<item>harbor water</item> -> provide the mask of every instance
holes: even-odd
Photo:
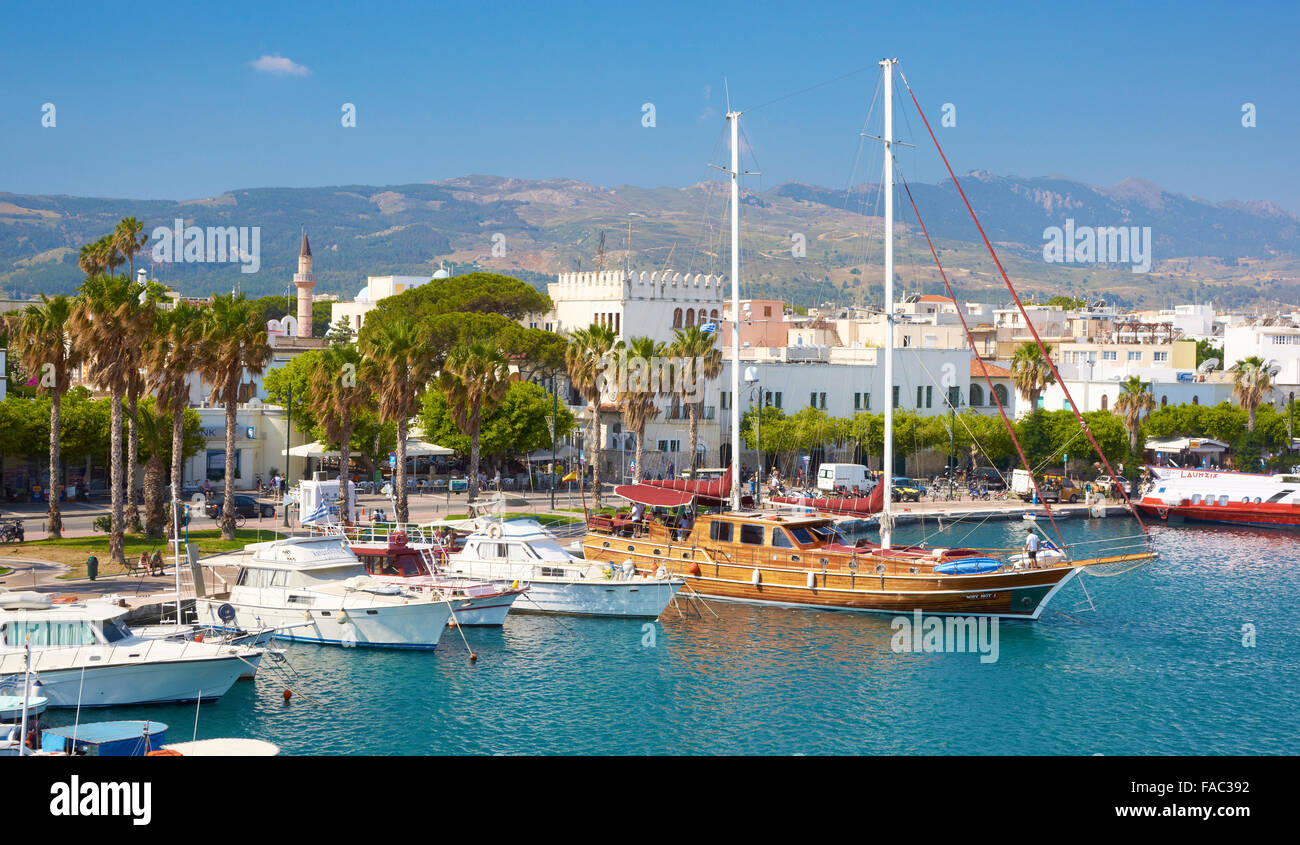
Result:
[[[1063,588],[1038,622],[1001,622],[996,661],[982,662],[978,653],[896,652],[892,617],[710,602],[669,607],[659,622],[511,615],[503,629],[464,629],[478,662],[470,664],[460,634],[449,630],[436,651],[430,653],[286,645],[296,693],[288,704],[271,676],[238,683],[222,700],[198,708],[197,737],[242,736],[274,741],[287,754],[1185,754],[1300,754],[1300,536],[1289,533],[1206,527],[1154,527],[1157,561],[1114,577],[1080,576]],[[900,527],[896,542],[1007,547],[1022,543],[1024,522]],[[196,730],[193,704],[82,711],[84,720],[149,718],[170,724],[170,741],[187,740]],[[1063,520],[1061,531],[1070,542],[1133,535],[1137,525],[1129,518]],[[72,711],[50,711],[47,723],[72,722]]]

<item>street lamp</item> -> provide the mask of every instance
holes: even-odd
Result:
[[[763,407],[763,397],[756,367],[751,366],[746,368],[743,379],[750,390],[751,402],[757,394],[758,408],[755,426],[758,467],[754,489],[754,499],[756,508],[761,505],[761,489],[763,481],[763,457],[761,449],[761,415]],[[734,407],[735,403],[733,397],[733,413],[738,413]],[[738,449],[740,444],[738,443],[733,446]],[[741,466],[738,459],[735,466]]]

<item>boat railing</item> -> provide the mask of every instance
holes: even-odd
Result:
[[[443,544],[436,526],[416,523],[382,523],[366,524],[362,523],[349,525],[335,523],[331,524],[311,524],[309,530],[313,536],[340,536],[355,544],[387,545],[394,536],[401,534],[405,536],[407,544],[430,544],[442,548]]]

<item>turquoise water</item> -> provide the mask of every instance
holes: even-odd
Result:
[[[999,660],[987,664],[971,653],[894,653],[890,617],[710,603],[714,611],[667,612],[648,636],[643,622],[513,615],[503,629],[464,631],[479,660],[471,666],[460,636],[451,630],[434,654],[291,645],[285,651],[297,674],[290,704],[269,676],[243,683],[199,712],[198,737],[249,736],[276,742],[289,754],[815,754],[848,753],[963,754],[1300,754],[1300,570],[1296,567],[1300,537],[1286,533],[1197,527],[1153,528],[1160,558],[1146,567],[1111,578],[1083,577],[1063,588],[1039,622],[1003,622],[999,627]],[[899,542],[926,535],[933,545],[1018,545],[1023,522],[950,527],[938,535],[918,527],[899,529]],[[170,741],[189,739],[194,730],[195,707],[172,705],[94,711],[89,719],[154,718],[171,724]],[[1131,520],[1063,521],[1067,541],[1132,534]],[[1256,647],[1242,646],[1242,625],[1255,625]],[[70,723],[73,714],[56,710],[46,721]],[[1097,609],[1086,611],[1085,587]]]

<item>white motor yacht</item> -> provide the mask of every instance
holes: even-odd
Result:
[[[535,519],[491,520],[467,537],[463,549],[449,555],[444,565],[447,574],[529,590],[515,604],[514,611],[589,616],[657,618],[684,583],[682,579],[668,577],[663,570],[653,576],[637,575],[633,566],[616,567],[609,564],[586,561],[571,554]]]
[[[241,628],[247,631],[273,627],[278,638],[346,646],[428,649],[436,646],[453,612],[445,601],[379,582],[368,575],[362,562],[337,537],[328,535],[287,538],[246,546],[251,555],[240,562],[237,581],[227,592],[195,599],[198,624]]]
[[[55,602],[48,596],[36,593],[0,593],[0,679],[21,679],[27,668],[26,645],[31,647],[30,666],[34,692],[47,699],[50,707],[92,707],[218,699],[244,672],[255,669],[263,654],[262,649],[224,644],[148,639],[137,636],[121,620],[129,610],[102,600]]]

